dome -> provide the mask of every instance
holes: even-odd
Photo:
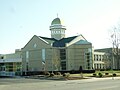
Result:
[[[52,22],[51,25],[57,24],[61,24],[61,20],[59,18],[55,18]]]

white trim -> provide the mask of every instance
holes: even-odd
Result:
[[[50,43],[46,41],[40,37],[38,38],[40,39],[44,42],[48,44]]]
[[[94,61],[94,64],[104,64],[104,62],[102,61]]]
[[[80,40],[86,40],[81,34],[79,35],[70,42],[68,43],[66,43],[66,47],[67,47],[79,41]]]
[[[0,63],[13,62],[22,62],[22,58],[16,58],[12,59],[0,59]]]

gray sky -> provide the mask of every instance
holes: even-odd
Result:
[[[19,49],[25,46],[27,43],[32,37],[34,35],[49,37],[50,37],[50,32],[49,27],[53,19],[57,17],[58,12],[58,16],[66,27],[67,28],[66,33],[66,37],[81,34],[90,42],[92,43],[95,49],[100,48],[104,48],[113,46],[110,44],[109,35],[109,30],[120,21],[120,0],[0,0],[0,54],[7,53],[12,53],[16,50],[14,49]]]

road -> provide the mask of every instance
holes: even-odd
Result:
[[[77,80],[72,80],[62,81],[48,80],[32,79],[28,79],[20,78],[18,79],[0,79],[0,90],[119,90],[120,88],[120,78],[116,78],[113,80],[112,78],[110,79],[111,78],[107,79],[93,79]]]

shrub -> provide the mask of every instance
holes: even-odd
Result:
[[[96,77],[96,73],[93,73],[93,76]]]
[[[75,74],[75,70],[71,70],[71,73],[74,74]]]
[[[50,77],[53,77],[55,74],[54,73],[50,73]]]
[[[70,76],[70,73],[65,73],[64,72],[63,77],[67,77],[66,78]]]
[[[102,73],[98,73],[99,77],[103,77],[103,74]]]
[[[55,73],[58,75],[61,75],[61,73],[59,72]]]
[[[49,72],[45,72],[46,77],[47,76],[50,76],[50,73]]]
[[[109,73],[105,73],[105,75],[109,75]]]
[[[45,74],[49,72],[46,71],[41,72],[44,74],[42,75],[47,75]]]
[[[115,72],[113,75],[113,77],[116,77],[117,76]]]

